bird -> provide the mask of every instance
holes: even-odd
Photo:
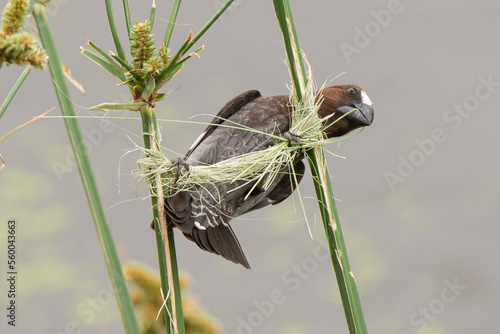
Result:
[[[279,173],[270,186],[266,188],[241,180],[224,183],[198,185],[195,191],[180,191],[165,199],[165,211],[172,219],[173,224],[190,240],[194,242],[203,250],[220,255],[226,259],[249,269],[250,265],[234,232],[229,223],[233,218],[269,205],[275,205],[283,201],[292,194],[305,172],[304,153],[297,155],[292,163],[297,182],[291,182],[288,174],[290,167],[283,166],[284,173]],[[290,129],[292,107],[289,101],[289,95],[268,96],[264,97],[256,90],[249,90],[232,99],[227,103],[193,144],[183,158],[179,158],[174,162],[179,166],[183,166],[189,170],[190,166],[214,164],[235,157],[267,148],[278,143],[277,139],[266,134],[271,134],[292,140],[300,140]],[[372,124],[374,116],[373,103],[365,92],[358,85],[337,85],[323,88],[318,96],[323,100],[317,112],[323,120],[323,131],[326,138],[340,137],[352,131]],[[248,127],[259,131],[249,131],[243,127]]]

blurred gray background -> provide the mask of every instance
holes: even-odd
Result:
[[[500,270],[498,261],[500,224],[499,127],[500,77],[500,3],[492,1],[343,1],[291,1],[300,43],[311,64],[318,86],[344,72],[333,84],[355,83],[363,87],[375,104],[375,122],[356,137],[326,147],[332,154],[328,161],[352,267],[357,280],[369,333],[497,333],[500,327]],[[6,219],[18,219],[19,267],[18,327],[8,329],[3,315],[0,327],[2,333],[87,333],[123,333],[123,328],[115,301],[109,299],[110,282],[77,170],[72,167],[66,131],[62,119],[40,120],[13,135],[0,145],[0,151],[7,165],[0,175],[1,268],[5,268]],[[300,186],[315,239],[311,239],[300,209],[295,210],[293,200],[240,217],[231,223],[252,266],[251,272],[206,252],[176,233],[180,269],[190,274],[194,282],[189,292],[223,325],[223,333],[277,333],[281,334],[348,333],[331,263],[321,248],[324,234],[310,177],[306,177]],[[285,55],[272,1],[237,1],[199,42],[206,46],[199,59],[192,59],[166,89],[173,89],[167,99],[157,104],[158,118],[186,120],[197,114],[215,114],[229,99],[246,90],[258,88],[263,95],[286,94],[289,77],[283,61]],[[138,152],[126,153],[142,142],[140,121],[111,120],[117,126],[103,132],[100,119],[83,119],[79,122],[91,145],[89,152],[121,261],[139,261],[157,269],[157,255],[153,232],[148,228],[152,217],[150,200],[138,201],[134,192],[138,179],[130,174],[137,166]],[[101,102],[129,101],[127,87],[114,87],[119,81],[80,54],[80,48],[89,39],[105,50],[114,49],[102,1],[53,0],[47,11],[60,55],[87,91],[85,97],[72,88],[72,99],[80,116],[101,115],[86,109]],[[57,104],[48,72],[32,71],[0,123],[0,136]],[[183,1],[170,47],[180,46],[191,29],[196,33],[217,10],[223,1]],[[202,125],[162,123],[163,145],[180,154],[185,152],[203,129]],[[4,98],[23,69],[5,65],[0,72],[0,100]],[[157,1],[155,32],[161,40],[170,11],[171,1]],[[149,17],[150,1],[130,1],[132,17],[143,21]],[[267,309],[261,309],[276,291],[282,292],[284,302]],[[114,1],[117,21],[123,27],[121,1]],[[142,181],[137,189],[140,198],[148,193]],[[111,116],[139,116],[132,113],[115,112]],[[3,301],[6,289],[3,278],[0,287]],[[194,121],[209,121],[208,117],[197,116]],[[60,115],[58,107],[51,115]]]

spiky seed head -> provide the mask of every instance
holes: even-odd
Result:
[[[9,2],[5,8],[2,23],[0,35],[3,37],[17,33],[23,25],[24,17],[26,16],[30,1],[28,0],[14,0]]]
[[[151,26],[149,20],[146,20],[143,24],[136,21],[136,25],[133,26],[130,34],[131,46],[131,52],[133,59],[133,65],[134,69],[141,69],[144,67],[144,63],[150,60],[155,54],[156,50],[154,44],[154,37],[151,31]]]

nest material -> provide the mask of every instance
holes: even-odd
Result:
[[[205,184],[212,184],[233,182],[242,180],[248,183],[262,184],[264,189],[268,188],[279,173],[283,173],[284,167],[289,166],[293,173],[292,163],[297,155],[314,147],[324,145],[329,142],[323,134],[324,126],[324,120],[319,117],[317,113],[322,101],[316,92],[310,79],[303,98],[299,103],[292,94],[289,102],[292,107],[291,124],[290,131],[300,138],[300,142],[294,142],[290,145],[287,139],[269,134],[268,135],[282,140],[275,145],[268,148],[235,157],[210,165],[202,165],[190,166],[188,171],[184,167],[178,168],[177,164],[170,160],[160,151],[141,148],[143,157],[138,161],[141,176],[147,180],[153,180],[156,176],[160,176],[167,196],[170,196],[180,191],[195,191],[198,186]],[[251,129],[247,128],[248,131],[258,131]]]

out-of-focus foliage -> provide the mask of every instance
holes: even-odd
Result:
[[[158,274],[151,269],[142,264],[134,263],[129,263],[124,267],[125,279],[132,284],[131,291],[132,302],[139,313],[141,332],[145,334],[160,334],[165,333],[165,324],[162,320],[163,316],[157,316],[159,311],[163,304],[160,288],[161,284]],[[184,315],[186,334],[216,334],[220,333],[220,327],[216,320],[207,314],[200,306],[194,297],[186,294],[186,289],[190,286],[191,278],[186,274],[180,274],[180,285],[182,293],[182,305]]]
[[[11,0],[6,6],[4,10],[0,32],[0,67],[3,62],[7,64],[28,65],[38,68],[46,68],[47,56],[44,50],[40,47],[31,33],[22,31],[25,16],[28,14],[29,0]]]

